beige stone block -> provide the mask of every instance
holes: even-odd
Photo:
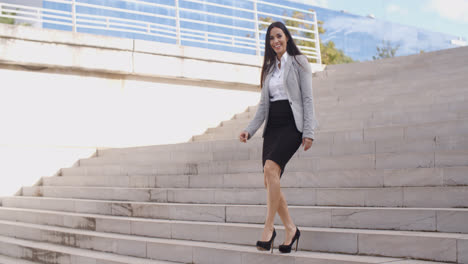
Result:
[[[324,189],[317,189],[317,205],[324,206],[365,206],[366,200],[366,193],[359,189],[345,188],[341,189],[329,188]]]
[[[96,220],[95,218],[96,231],[103,232],[115,233],[124,234],[131,234],[131,220],[114,219],[106,218],[97,218]]]
[[[62,218],[62,225],[59,221],[54,224],[57,226],[62,226],[75,229],[81,229],[95,231],[96,229],[96,225],[97,219],[93,217],[85,217],[73,215],[56,215],[57,219],[58,219]],[[49,220],[51,217],[44,219],[47,221],[42,222],[41,220],[40,224],[49,224],[54,223]],[[41,218],[42,220],[42,215]]]
[[[264,188],[264,177],[263,173],[243,173],[241,174],[226,174],[222,175],[223,183],[223,187],[226,188]]]
[[[308,231],[302,230],[299,245],[299,249],[326,252],[341,253],[354,254],[358,253],[358,234],[350,232],[330,232],[326,231],[322,232],[318,231]]]
[[[130,216],[137,217],[149,218],[160,219],[170,219],[169,206],[170,205],[164,204],[163,204],[141,203],[132,203],[131,206],[132,211],[132,215]]]
[[[144,241],[130,240],[122,239],[118,239],[116,245],[116,251],[115,253],[126,256],[132,256],[136,257],[145,258],[147,257],[147,243]]]
[[[442,169],[443,173],[444,183],[446,185],[468,185],[468,167],[446,167]]]
[[[355,143],[354,142],[345,144],[343,143],[338,143],[331,145],[331,155],[346,155],[357,154],[355,155],[364,154],[371,154],[375,153],[375,143],[376,142],[372,141],[371,142]],[[321,151],[322,155],[323,155],[327,152]]]
[[[158,202],[162,203],[164,202],[168,202],[169,198],[169,190],[167,189],[148,189],[150,196],[148,200],[154,202]],[[142,201],[146,201],[144,200],[139,200]]]
[[[317,204],[317,193],[316,189],[312,188],[283,188],[283,192],[286,199],[288,203],[288,205],[313,205]],[[266,196],[266,190],[265,192],[265,198]]]
[[[466,237],[465,237],[457,240],[457,262],[460,263],[468,263],[468,238]]]
[[[117,203],[111,203],[110,205],[111,211],[111,215],[116,216],[133,216],[133,204],[131,203],[126,203],[121,202]]]
[[[186,204],[176,204],[169,207],[169,214],[171,219],[199,221],[221,222],[225,222],[225,206],[209,205],[197,205],[197,206]]]
[[[364,141],[386,140],[403,140],[405,135],[405,128],[403,127],[390,127],[388,128],[374,128],[364,129]]]
[[[238,205],[226,205],[226,222],[233,223],[231,222],[238,223],[264,223],[267,210],[265,206],[243,205],[244,206]]]
[[[381,234],[377,235],[371,234],[359,234],[359,253],[365,254],[398,257],[406,257],[424,259],[438,261],[455,262],[457,257],[456,243],[456,239],[452,238],[421,236],[393,235],[385,235]]]
[[[404,197],[404,202],[403,206],[408,207],[438,207],[442,208],[453,207],[468,207],[468,187],[403,187]]]
[[[261,189],[216,189],[215,192],[215,203],[224,204],[266,204],[266,192]]]
[[[175,203],[202,203],[206,204],[215,203],[215,189],[168,189],[168,202]]]
[[[464,150],[465,151],[436,151],[435,156],[435,163],[436,167],[458,166],[468,166],[468,151]]]
[[[376,153],[376,168],[379,169],[402,168],[429,168],[434,167],[435,162],[433,153]]]
[[[131,176],[127,176],[128,180],[127,187],[138,188],[152,188],[156,187],[155,181],[156,183],[156,181],[154,176],[145,176],[137,175],[133,175]],[[113,177],[118,179],[124,177],[120,176],[122,177]]]
[[[77,200],[73,208],[75,208],[70,210],[72,211],[81,213],[102,214],[111,215],[112,211],[112,208],[110,203],[101,202],[95,201],[83,201]]]
[[[189,183],[193,183],[189,180],[190,176],[186,175],[181,175],[175,176],[171,175],[171,176],[160,175],[154,178],[155,182],[154,187],[161,188],[187,188],[189,187]]]
[[[199,222],[185,222],[175,221],[171,223],[171,238],[174,239],[201,241],[214,242],[221,243],[225,242],[221,239],[221,233],[219,225],[207,223]]]
[[[242,259],[242,252],[239,251],[220,248],[200,247],[193,247],[193,262],[190,263],[197,263],[216,264],[220,263],[233,264],[243,264]]]
[[[295,264],[294,258],[292,257],[280,255],[279,251],[274,249],[274,253],[270,255],[270,251],[250,253],[252,252],[242,254],[242,264],[255,263],[262,263],[283,264]]]
[[[348,169],[369,169],[375,167],[374,155],[353,155],[351,156],[340,156],[324,157],[320,157],[317,162],[317,166],[318,170],[325,170]]]
[[[58,211],[71,211],[78,210],[79,206],[79,201],[64,199],[52,199],[44,198],[38,199],[35,201],[34,197],[33,199],[22,201],[27,203],[27,206],[24,208],[44,209]],[[32,207],[32,206],[37,204],[38,202],[39,206]],[[28,205],[32,205],[31,207]],[[102,211],[105,212],[105,210]]]
[[[172,224],[169,222],[157,221],[157,222],[150,220],[142,219],[137,220],[139,221],[130,221],[131,227],[131,235],[144,236],[151,237],[166,238],[171,239],[171,234]]]
[[[399,153],[406,152],[434,152],[436,143],[433,139],[425,139],[421,140],[414,139],[410,140],[401,140],[403,141],[396,140],[380,141],[376,141],[376,152],[378,153],[395,152]]]
[[[364,138],[363,130],[362,129],[358,129],[358,130],[336,132],[332,133],[333,135],[333,140],[334,144],[344,144],[347,142],[363,142]],[[318,134],[318,139],[321,139],[322,135],[321,133],[319,136]],[[327,138],[331,137],[328,134]]]
[[[468,233],[468,225],[466,224],[468,221],[468,210],[464,209],[446,209],[444,210],[437,210],[437,231],[442,232],[466,233]]]
[[[354,228],[377,229],[406,230],[429,231],[436,231],[436,213],[432,210],[425,210],[397,209],[388,208],[384,209],[380,208],[373,209],[373,208],[360,209],[356,208],[332,208],[332,226],[340,228]]]
[[[193,247],[185,245],[170,244],[151,242],[147,242],[147,257],[153,259],[163,260],[170,261],[188,263],[193,263]]]
[[[395,187],[406,186],[440,186],[444,185],[443,169],[439,168],[406,168],[404,169],[387,169],[383,170],[384,180],[385,186]]]

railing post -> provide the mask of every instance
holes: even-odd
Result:
[[[260,56],[260,39],[259,30],[258,15],[257,4],[257,0],[254,0],[253,2],[254,8],[255,26],[255,32],[256,50],[256,55],[259,56]]]
[[[176,20],[176,41],[177,45],[181,45],[180,25],[180,21],[179,6],[179,0],[175,0],[175,4]]]
[[[77,32],[76,19],[76,0],[72,0],[72,30],[73,32]]]
[[[322,64],[321,59],[320,43],[319,36],[318,23],[317,19],[316,12],[314,12],[315,31],[315,43],[317,54],[317,62],[318,64]]]

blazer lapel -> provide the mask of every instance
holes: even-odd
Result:
[[[274,69],[272,71],[271,68],[267,75],[265,79],[264,85],[263,89],[267,89],[265,93],[267,96],[266,100],[267,99],[269,99],[269,84],[272,74],[272,73]]]
[[[287,83],[287,78],[290,70],[292,66],[292,61],[294,58],[294,57],[290,55],[284,66],[283,79],[283,84],[287,92],[288,92]]]

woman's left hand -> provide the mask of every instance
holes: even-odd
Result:
[[[311,147],[313,143],[313,139],[309,138],[303,138],[302,142],[302,146],[304,146],[304,151],[306,151]]]

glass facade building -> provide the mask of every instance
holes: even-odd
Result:
[[[76,0],[76,2],[111,7],[112,11],[79,5],[75,11],[79,14],[97,15],[125,19],[129,19],[130,23],[139,24],[131,21],[141,21],[166,25],[173,28],[177,25],[175,8],[165,8],[165,6],[175,6],[177,1],[179,9],[179,17],[186,20],[180,20],[180,28],[188,34],[192,34],[193,38],[202,40],[205,36],[197,30],[248,38],[253,38],[254,30],[249,32],[241,29],[216,26],[222,24],[242,28],[250,28],[254,29],[256,25],[250,21],[241,20],[244,18],[253,19],[253,14],[247,10],[254,10],[253,1],[249,0],[200,0],[196,1],[176,0],[148,0],[130,1],[108,0]],[[323,28],[327,31],[319,36],[322,43],[333,41],[336,47],[355,60],[363,61],[372,59],[377,53],[376,47],[381,46],[384,41],[398,47],[396,56],[407,55],[456,47],[458,46],[452,42],[458,37],[451,35],[403,25],[369,17],[360,16],[284,0],[272,0],[267,2],[305,10],[314,10],[317,15],[317,20],[323,22]],[[155,35],[141,34],[133,30],[127,31],[120,31],[115,29],[127,29],[124,25],[114,25],[114,30],[108,30],[78,27],[77,31],[103,35],[140,39],[176,44],[173,33],[155,25],[151,30]],[[255,54],[255,50],[239,47],[221,46],[181,39],[180,44],[185,45],[216,49],[251,54]],[[260,0],[257,5],[259,18],[262,18],[262,12],[288,16],[293,14],[293,10],[285,10],[264,4]],[[44,0],[43,8],[67,11],[71,11],[71,5]],[[42,27],[65,30],[73,30],[70,26],[44,22]],[[207,14],[184,11],[189,9],[204,10]],[[82,23],[83,26],[92,25],[94,18],[88,17],[88,22]],[[222,14],[237,17],[238,19],[223,17]],[[217,13],[222,15],[216,17],[209,13]],[[214,6],[206,3],[213,3],[221,6]],[[283,19],[272,17],[273,21]],[[124,12],[120,10],[128,10],[132,13]],[[260,39],[264,39],[264,35],[260,34]],[[251,40],[245,39],[246,44]],[[203,20],[203,24],[196,22]],[[149,13],[156,16],[147,15]],[[223,40],[219,40],[221,44]]]

